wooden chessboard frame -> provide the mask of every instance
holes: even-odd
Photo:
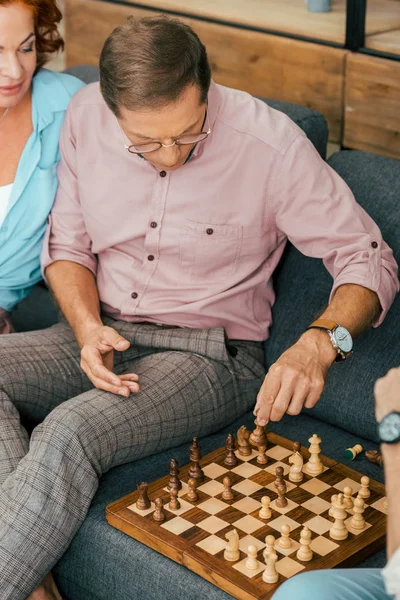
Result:
[[[107,506],[106,511],[106,518],[109,524],[160,553],[191,570],[239,600],[268,600],[286,578],[281,576],[278,584],[265,584],[259,577],[252,579],[231,567],[235,564],[213,556],[193,543],[189,543],[179,535],[166,530],[151,518],[147,518],[127,508],[135,503],[139,492],[135,491]],[[340,547],[324,556],[315,555],[309,563],[298,563],[305,566],[303,571],[355,566],[384,547],[386,534],[386,516],[383,511],[366,508],[366,519],[372,526],[355,536],[349,535],[348,539],[337,543]],[[338,476],[359,482],[362,474],[321,454],[322,463],[328,468],[335,478]],[[148,485],[148,496],[153,501],[159,495],[167,496],[165,490],[169,480],[169,474]],[[201,461],[202,468],[213,463],[222,464],[227,451],[222,447],[204,456]],[[268,441],[269,447],[277,445],[289,450],[293,449],[293,442],[275,434],[268,432]],[[370,489],[375,499],[385,497],[385,486],[371,479]],[[189,464],[180,468],[179,478],[187,483]],[[302,447],[301,451],[306,463],[310,455],[307,449]],[[296,535],[291,535],[292,539],[298,538],[301,528],[297,528]],[[299,505],[297,510],[301,511],[303,505]],[[196,510],[195,503],[192,511]]]

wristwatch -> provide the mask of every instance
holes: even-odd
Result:
[[[333,348],[337,351],[337,355],[335,359],[335,363],[345,359],[352,353],[353,343],[352,337],[349,331],[334,321],[328,320],[330,319],[319,318],[310,325],[307,329],[311,329],[313,328],[325,330],[329,335]]]
[[[400,442],[400,412],[394,411],[384,417],[378,425],[378,435],[380,443],[394,444]]]

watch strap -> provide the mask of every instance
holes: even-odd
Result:
[[[335,321],[323,318],[319,318],[312,323],[311,324],[307,329],[314,328],[323,329],[331,331],[333,331],[338,325]]]

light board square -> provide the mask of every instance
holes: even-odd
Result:
[[[180,497],[186,494],[187,494],[189,487],[188,489],[188,484],[183,481],[181,481],[182,487],[180,491],[179,489],[178,496],[179,497]],[[168,492],[168,487],[165,487],[164,490]]]
[[[249,515],[246,516],[234,522],[232,525],[248,534],[250,534],[264,526],[264,523],[253,517]]]
[[[175,510],[170,509],[169,506],[169,502],[163,505],[165,509],[175,515],[179,516],[192,509],[193,505],[190,503],[182,499],[179,499],[180,505],[181,505],[179,509]]]
[[[289,450],[281,446],[277,445],[266,451],[266,455],[278,461],[280,461],[284,459],[290,455],[293,454],[293,450]]]
[[[308,475],[312,477],[316,477],[320,476],[320,475],[328,470],[328,467],[324,466],[323,465],[323,469],[320,474],[319,472],[318,474],[308,473],[307,468],[307,464],[309,463],[305,463],[303,467],[303,472]]]
[[[278,538],[274,546],[275,550],[279,553],[285,556],[288,556],[294,553],[299,549],[300,545],[297,541],[293,540],[292,539],[292,544],[290,548],[282,548],[279,544],[279,539],[281,538]]]
[[[239,452],[239,450],[236,450],[235,453],[236,457],[243,461],[250,461],[257,457],[258,456],[258,452],[256,450],[252,449],[252,451],[250,455],[246,456],[242,456]]]
[[[232,472],[240,475],[243,477],[249,477],[261,471],[262,469],[254,465],[247,462],[248,463],[243,463],[232,469]]]
[[[142,516],[145,516],[151,513],[155,510],[155,505],[152,501],[151,504],[150,508],[145,510],[141,510],[136,507],[136,503],[133,504],[127,507],[130,510]]]
[[[317,515],[303,524],[303,526],[307,526],[312,531],[320,535],[324,534],[331,529],[333,523],[324,518],[319,515]]]
[[[209,499],[202,503],[197,505],[197,507],[210,514],[213,515],[225,509],[227,504],[218,499],[213,497]]]
[[[303,484],[300,485],[301,488],[314,495],[317,495],[322,493],[326,490],[330,488],[331,486],[320,480],[315,478],[313,478]]]
[[[179,516],[165,523],[161,524],[161,526],[169,531],[174,534],[179,535],[185,531],[193,527],[193,524]]]
[[[214,535],[212,535],[201,541],[196,543],[197,547],[198,546],[210,554],[214,555],[221,551],[225,549],[227,542],[224,542],[224,540]]]
[[[253,536],[251,535],[245,535],[239,542],[239,549],[246,553],[247,553],[249,545],[255,545],[258,551],[264,548],[265,547],[265,543],[264,543]]]
[[[359,535],[359,534],[364,532],[372,526],[372,525],[366,522],[365,525],[366,526],[362,529],[354,529],[351,525],[351,521],[353,517],[351,517],[345,521],[345,524],[349,532],[355,535]]]
[[[227,526],[227,522],[215,516],[211,516],[196,524],[197,526],[206,531],[212,534],[216,533]]]
[[[301,571],[305,569],[305,566],[294,560],[289,557],[285,557],[276,563],[276,568],[279,574],[287,578],[289,578],[295,575]]]
[[[319,536],[311,541],[310,547],[314,552],[321,556],[325,556],[340,546],[331,540],[326,538],[327,537]]]
[[[361,487],[361,484],[349,478],[346,478],[339,482],[335,485],[333,486],[341,492],[345,491],[344,490],[344,487],[348,486],[352,488],[353,492],[353,494],[357,493]]]
[[[388,513],[387,507],[386,509],[384,506],[384,500],[386,500],[386,498],[380,498],[379,500],[372,504],[371,505],[372,508],[374,508],[380,512],[381,512],[387,515]]]
[[[307,510],[316,514],[320,514],[330,509],[331,506],[329,502],[317,496],[315,496],[310,499],[302,504]]]
[[[289,472],[291,467],[286,464],[279,461],[274,463],[268,467],[267,467],[264,469],[274,475],[276,474],[276,468],[279,466],[283,468],[284,473],[285,477]]]
[[[257,569],[253,570],[251,570],[247,569],[245,565],[247,560],[247,556],[246,558],[239,562],[233,565],[233,568],[237,570],[241,573],[245,575],[250,578],[253,578],[264,570],[266,566],[264,563],[260,562],[258,563],[259,565]]]
[[[215,479],[227,472],[229,470],[215,463],[211,463],[203,468],[203,471],[205,475],[211,479]]]
[[[239,492],[244,495],[248,495],[248,496],[261,489],[262,489],[262,486],[250,480],[244,480],[233,486],[231,488]]]
[[[270,503],[270,508],[282,514],[285,514],[289,512],[298,506],[300,506],[298,504],[294,502],[289,499],[287,499],[288,503],[286,507],[278,507],[276,503],[276,499]]]
[[[268,525],[274,529],[280,532],[283,525],[287,524],[290,526],[290,530],[291,532],[295,529],[301,526],[300,525],[300,524],[285,515],[281,515],[281,516],[273,520],[268,522]]]
[[[199,490],[211,496],[215,496],[221,493],[224,489],[224,488],[223,484],[217,481],[213,480],[210,481],[198,487],[198,491]]]
[[[248,497],[246,497],[231,505],[235,508],[243,512],[244,513],[249,514],[254,511],[261,508],[261,504],[257,501],[252,498]],[[226,507],[224,504],[224,508]]]

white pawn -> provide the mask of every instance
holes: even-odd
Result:
[[[274,553],[275,553],[275,548],[274,550],[275,542],[275,537],[273,535],[270,535],[266,536],[265,541],[266,547],[263,552],[263,555],[265,562],[266,565],[269,554]]]
[[[270,518],[271,516],[271,509],[269,508],[270,504],[270,497],[268,496],[262,496],[261,501],[262,507],[259,512],[259,517],[266,520]]]
[[[337,540],[345,540],[348,536],[348,531],[344,522],[347,516],[347,514],[343,502],[343,494],[339,494],[333,503],[334,513],[335,522],[330,530],[329,534],[332,539]]]
[[[361,482],[361,487],[358,493],[358,497],[365,499],[370,497],[371,491],[370,493],[369,484],[370,482],[369,477],[365,476],[364,475],[361,479],[360,484]]]
[[[335,494],[331,496],[331,506],[329,510],[329,516],[334,518],[334,503],[337,499],[337,494]]]
[[[266,567],[263,572],[262,577],[263,581],[267,583],[272,584],[277,583],[279,579],[279,575],[276,569],[276,564],[278,557],[276,553],[272,552],[267,558]]]
[[[300,537],[300,547],[298,550],[296,555],[298,560],[305,562],[310,561],[313,556],[313,552],[310,547],[311,541],[311,533],[310,529],[306,526],[304,526],[301,532]]]
[[[247,550],[248,556],[245,563],[245,567],[250,570],[257,570],[259,566],[259,563],[257,559],[257,551],[258,553],[256,546],[252,545],[250,545]]]
[[[352,529],[361,530],[365,528],[365,520],[363,516],[363,513],[365,509],[365,503],[363,498],[357,497],[354,501],[354,515],[351,520],[350,525]]]
[[[292,544],[292,541],[289,536],[290,536],[290,527],[288,524],[284,524],[281,528],[281,536],[278,541],[278,545],[282,548],[286,549],[291,548]]]
[[[344,504],[346,509],[352,509],[353,507],[353,501],[354,501],[352,497],[353,491],[351,487],[350,486],[346,486],[343,491],[344,495]]]

